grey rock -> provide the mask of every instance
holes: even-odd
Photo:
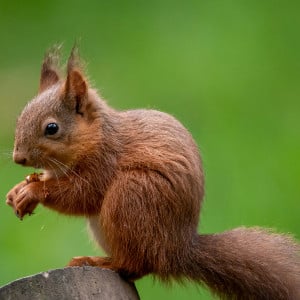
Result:
[[[140,299],[133,283],[129,283],[120,277],[117,273],[110,270],[87,266],[85,267],[71,267],[53,270],[20,279],[6,285],[0,288],[0,300],[61,300],[70,300],[74,299],[79,300],[93,300],[97,299],[110,300],[136,300]]]

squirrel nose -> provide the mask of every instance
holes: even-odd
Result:
[[[25,165],[27,161],[26,157],[24,157],[24,156],[17,153],[14,153],[13,158],[14,162],[18,164]]]

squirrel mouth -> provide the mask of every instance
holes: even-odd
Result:
[[[35,170],[44,169],[44,166],[40,163],[34,163],[30,164],[30,162],[27,166],[34,168]]]

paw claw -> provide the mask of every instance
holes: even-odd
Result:
[[[23,215],[22,217],[19,211],[15,211],[15,215],[22,221],[23,219]]]

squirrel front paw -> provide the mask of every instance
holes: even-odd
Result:
[[[31,184],[24,186],[19,192],[14,202],[15,206],[15,212],[18,217],[22,220],[23,218],[26,214],[31,215],[38,204],[39,202],[36,197],[35,193],[34,193],[32,188],[32,184]]]
[[[16,215],[22,220],[25,215],[27,214],[31,215],[36,207],[39,201],[34,190],[34,183],[30,183],[29,185],[27,181],[22,181],[22,182],[15,186],[7,195],[6,203],[14,209]]]
[[[6,197],[6,204],[14,208],[14,202],[17,196],[17,195],[22,188],[26,185],[27,185],[27,183],[26,181],[22,181],[22,182],[13,187],[7,194]]]

